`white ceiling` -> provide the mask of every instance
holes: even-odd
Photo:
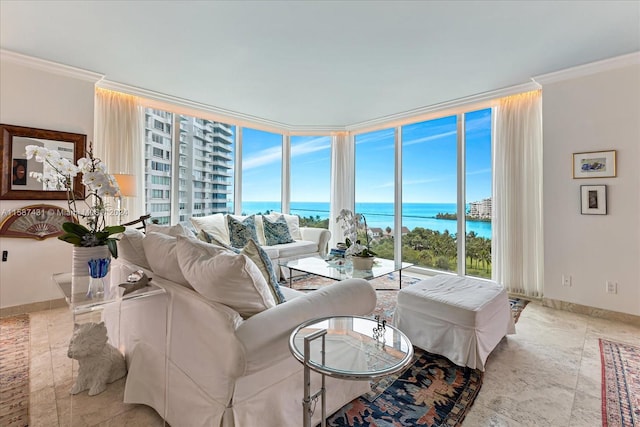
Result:
[[[313,126],[338,128],[481,93],[529,82],[531,77],[640,50],[640,1],[309,1],[32,1],[0,1],[0,48],[104,74],[107,80],[134,86],[295,127]]]

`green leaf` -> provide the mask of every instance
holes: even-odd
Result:
[[[108,247],[114,259],[118,257],[117,240],[118,239],[107,239],[106,244],[107,242],[107,247]]]
[[[103,229],[103,231],[108,233],[108,235],[114,234],[121,233],[125,231],[125,227],[123,226],[117,225],[115,226],[108,226]]]
[[[90,230],[82,225],[71,222],[66,222],[62,224],[62,229],[66,232],[70,234],[73,234],[81,237],[91,232],[90,231]]]
[[[81,242],[81,238],[74,234],[68,233],[66,233],[58,237],[58,239],[72,244],[76,246],[80,246]]]

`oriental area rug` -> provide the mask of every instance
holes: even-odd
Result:
[[[329,417],[326,424],[332,427],[361,426],[376,427],[391,426],[395,427],[412,426],[445,427],[460,426],[481,388],[483,377],[482,371],[456,365],[444,357],[414,347],[414,360],[404,371],[381,379],[372,383],[370,392],[354,400]],[[388,289],[399,289],[397,274],[393,273],[369,282],[377,289],[377,305],[371,316],[378,315],[390,322],[397,302],[397,291]],[[310,290],[336,283],[332,280],[310,275],[293,279],[292,288],[302,290]],[[515,322],[529,301],[520,299],[509,299]],[[408,276],[402,276],[402,288],[421,280]]]
[[[23,427],[29,425],[29,347],[30,343],[29,316],[27,314],[0,319],[0,427]]]
[[[600,338],[601,361],[602,367],[602,427],[640,427],[640,347],[628,344],[615,342]]]

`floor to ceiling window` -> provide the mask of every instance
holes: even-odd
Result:
[[[328,228],[330,208],[331,141],[330,136],[290,136],[291,151],[290,158],[290,213],[300,216],[300,225],[323,228]]]
[[[282,147],[283,139],[282,135],[250,128],[242,127],[242,138],[242,214],[246,215],[276,211],[281,212],[282,176]]]
[[[233,151],[235,127],[224,123],[149,108],[145,109],[145,180],[146,210],[158,223],[165,224],[187,220],[191,217],[203,216],[221,212],[231,212],[233,188]]]
[[[466,214],[466,242],[465,246],[466,254],[466,274],[491,279],[492,226],[492,109],[487,109],[465,113],[465,152]]]
[[[442,118],[403,126],[401,131],[402,139],[402,222],[403,226],[402,243],[402,260],[424,267],[447,271],[457,271],[457,182],[457,116],[450,116]]]
[[[377,131],[355,135],[355,212],[364,216],[372,239],[371,248],[380,258],[394,259],[393,242],[393,236],[398,235],[397,230],[394,230],[395,205],[394,201],[395,175],[395,137],[393,129],[385,129]]]

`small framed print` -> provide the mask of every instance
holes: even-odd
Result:
[[[573,154],[573,178],[593,178],[616,177],[616,150],[610,150],[608,151],[586,152]]]
[[[607,215],[606,185],[584,185],[580,187],[581,189],[581,214],[586,215]]]

